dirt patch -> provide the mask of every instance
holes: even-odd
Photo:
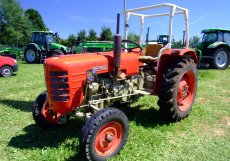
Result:
[[[230,127],[230,117],[223,117],[221,121],[223,124],[229,127]]]

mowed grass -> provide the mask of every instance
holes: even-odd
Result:
[[[157,97],[147,96],[142,98],[130,107],[122,107],[122,109],[128,116],[130,128],[130,133],[128,141],[126,145],[120,154],[109,160],[116,161],[120,160],[125,161],[173,161],[171,160],[185,161],[189,160],[193,161],[202,160],[225,161],[230,160],[230,68],[226,70],[199,70],[198,90],[196,100],[192,111],[188,117],[180,122],[167,124],[159,115],[157,103]],[[56,160],[60,161],[65,160],[82,160],[79,147],[79,137],[82,124],[79,120],[71,120],[69,124],[65,126],[46,131],[39,129],[35,124],[33,120],[31,110],[35,99],[41,92],[45,90],[45,83],[42,63],[32,65],[20,63],[19,70],[15,76],[8,78],[0,78],[0,155],[0,161],[17,160],[46,160],[51,161]]]

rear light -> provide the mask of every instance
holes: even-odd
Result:
[[[51,91],[51,97],[53,101],[57,101],[61,102],[68,101],[69,99],[69,86],[68,82],[69,82],[67,75],[68,77],[68,73],[65,71],[50,71],[49,74],[50,85]]]

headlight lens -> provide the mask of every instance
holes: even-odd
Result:
[[[17,63],[17,60],[15,59],[13,59],[14,63]]]
[[[87,75],[87,80],[91,82],[96,82],[97,80],[97,75],[95,71],[93,70],[89,70],[88,72],[87,70],[86,77]]]

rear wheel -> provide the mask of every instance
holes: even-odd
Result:
[[[0,76],[4,77],[8,77],[13,75],[13,69],[9,66],[3,66],[0,70]]]
[[[31,45],[30,45],[26,47],[24,54],[24,58],[27,63],[31,64],[35,63],[39,63],[40,61],[40,51],[37,50],[37,48]]]
[[[107,108],[102,110],[101,110],[96,113],[89,119],[84,127],[83,126],[82,132],[82,136],[81,141],[82,149],[84,154],[88,160],[92,160],[103,161],[118,154],[123,147],[126,143],[128,138],[129,132],[128,120],[124,113],[121,111],[115,108]]]
[[[171,121],[179,121],[187,116],[192,108],[193,103],[195,98],[197,85],[197,72],[196,65],[192,59],[188,58],[181,58],[171,64],[171,65],[165,74],[165,79],[161,85],[161,87],[158,96],[159,97],[158,104],[160,107],[160,111],[166,118],[167,119]]]
[[[58,115],[56,114],[50,109],[47,96],[47,93],[48,92],[44,91],[36,98],[33,109],[33,117],[36,123],[39,127],[43,129],[47,129],[52,127],[56,125],[57,125],[58,119]]]
[[[228,50],[225,48],[220,48],[216,50],[214,54],[214,59],[211,65],[215,68],[218,69],[222,69],[222,70],[227,68],[229,64],[229,58],[230,54]]]

